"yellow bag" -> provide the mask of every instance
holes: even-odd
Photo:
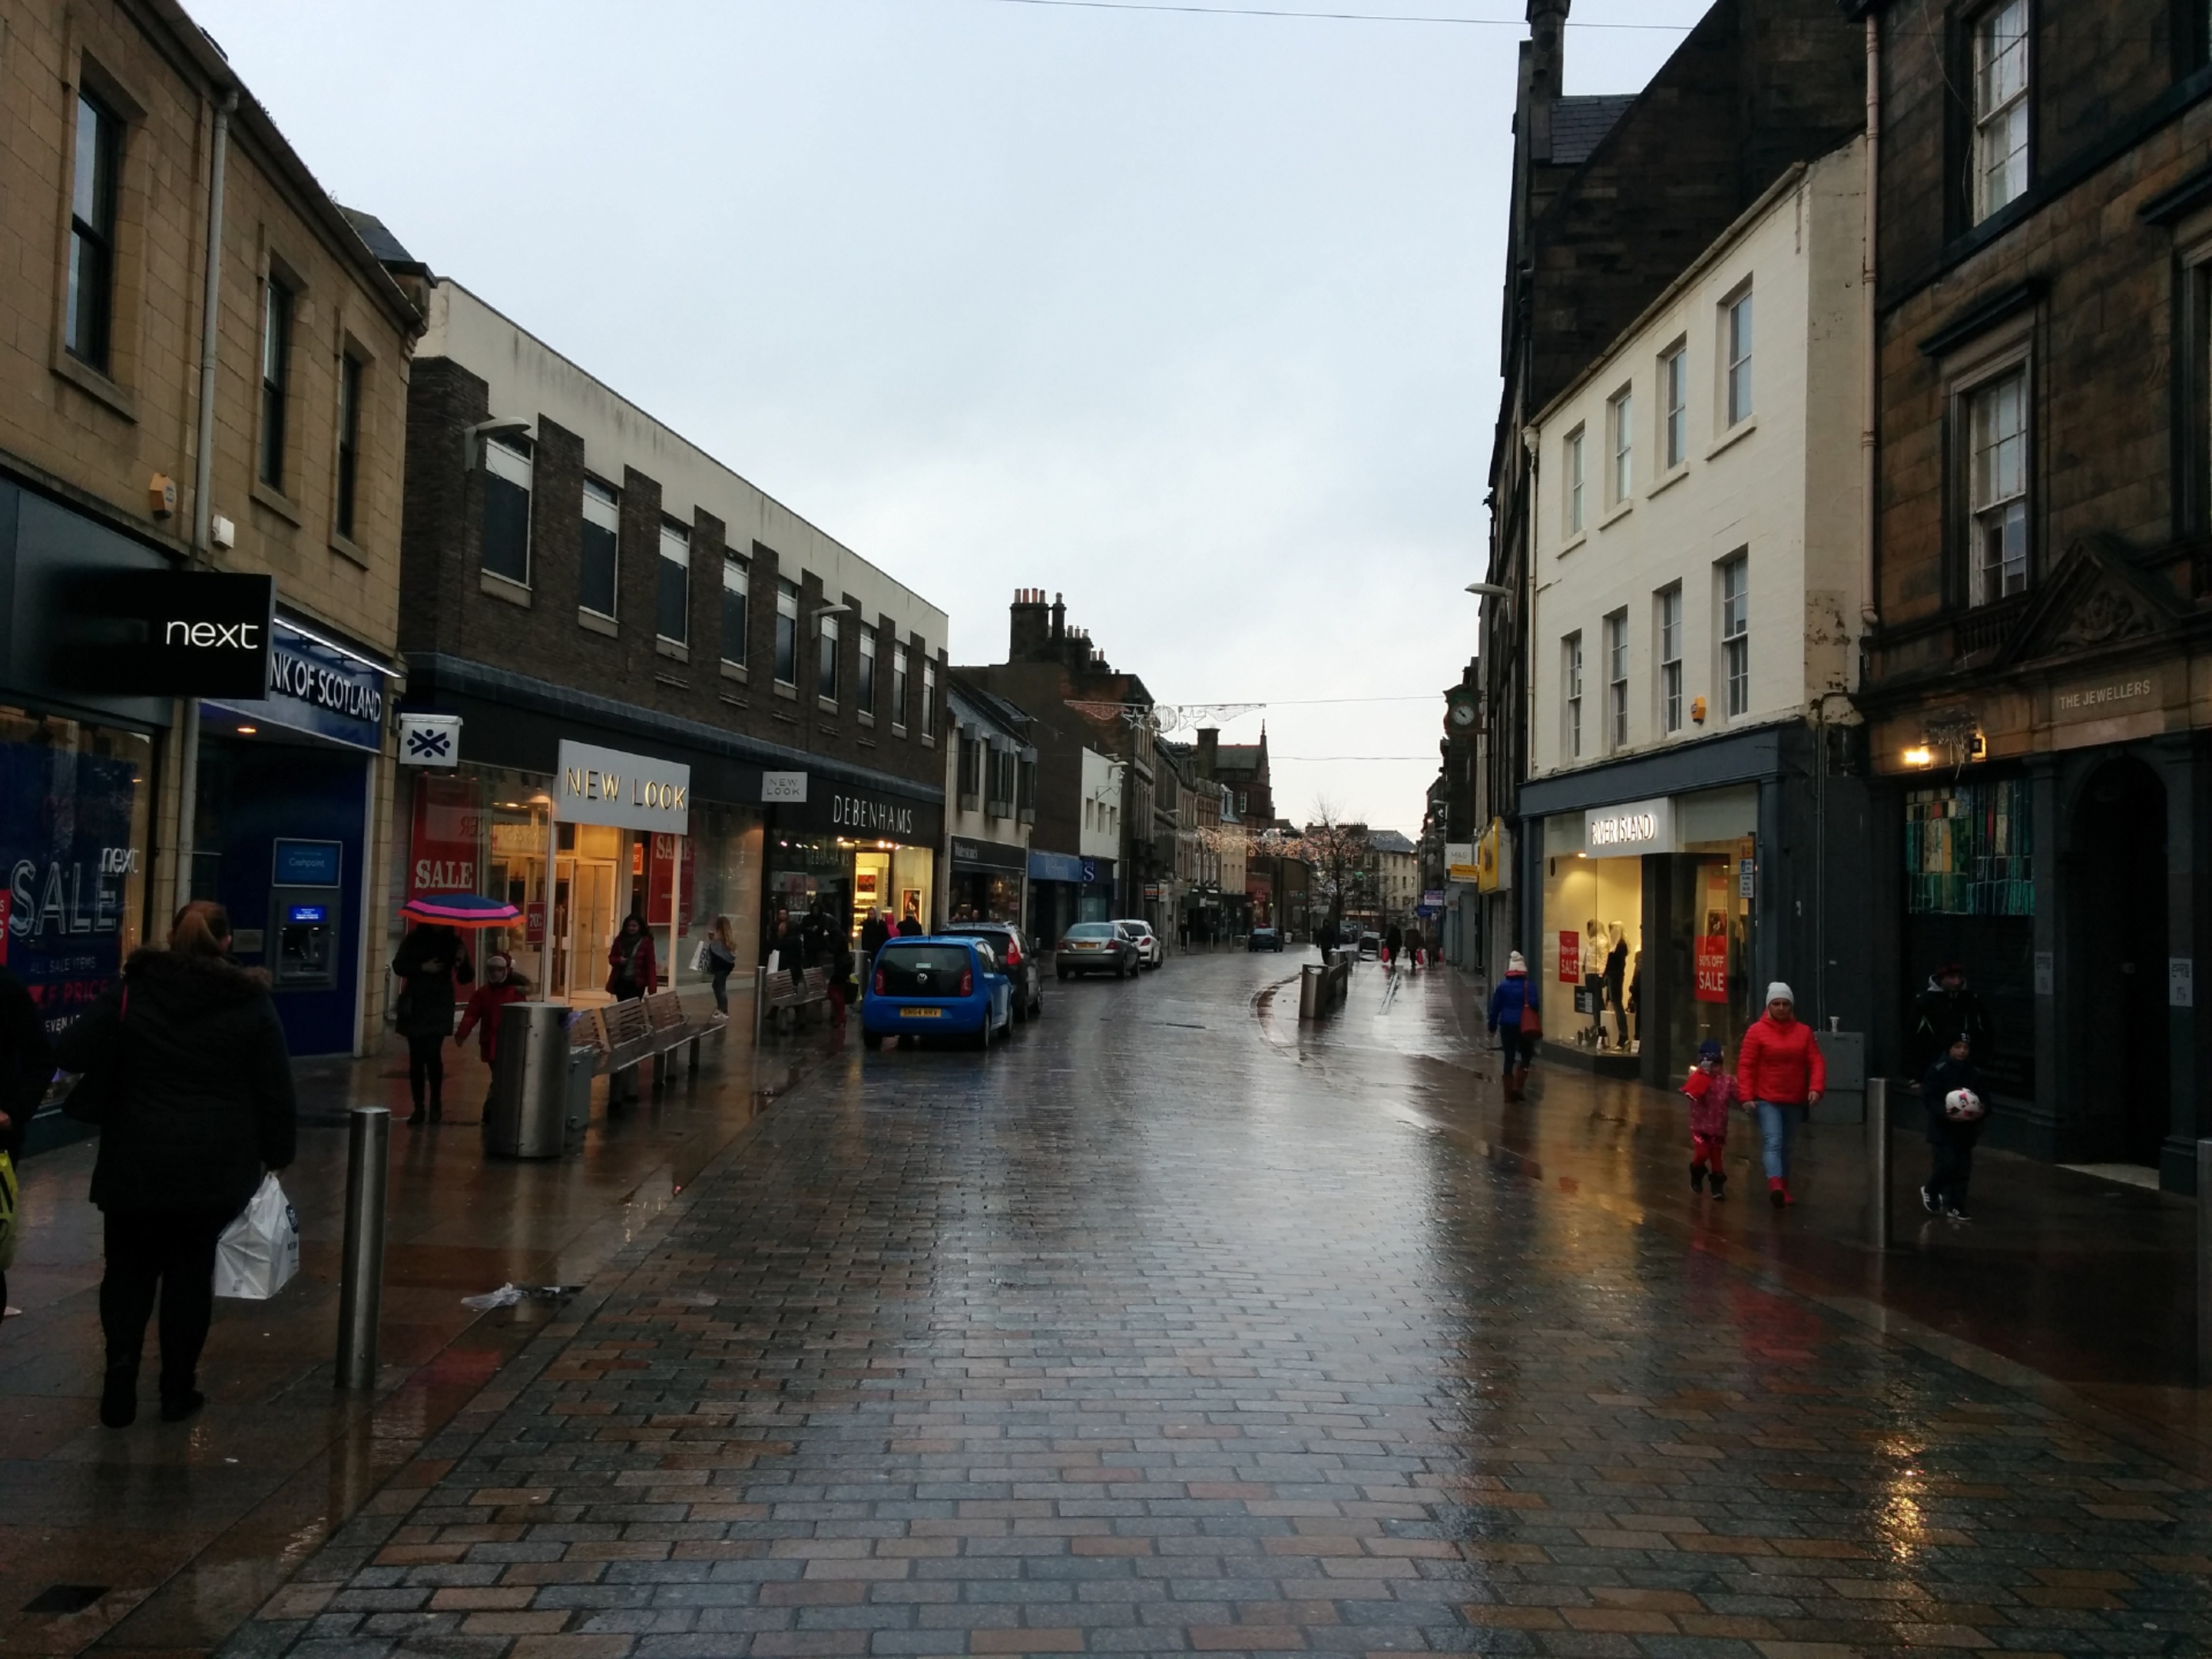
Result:
[[[19,1182],[11,1155],[0,1151],[0,1273],[5,1273],[13,1264],[15,1254]]]

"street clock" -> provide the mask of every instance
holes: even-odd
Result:
[[[1479,719],[1479,694],[1471,690],[1462,689],[1449,695],[1445,726],[1448,734],[1459,735],[1476,729]]]

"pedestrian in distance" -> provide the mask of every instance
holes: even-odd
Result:
[[[1928,1069],[1945,1058],[1952,1038],[1962,1033],[1967,1037],[1976,1060],[1985,1064],[1993,1049],[1993,1030],[1983,1001],[1967,984],[1963,965],[1954,959],[1939,968],[1914,1001],[1909,1056],[1913,1075],[1923,1077]]]
[[[1628,1041],[1628,1027],[1625,998],[1625,987],[1630,953],[1624,925],[1617,921],[1610,927],[1611,944],[1603,969],[1603,1006],[1613,1012],[1617,1049],[1626,1049]]]
[[[1790,1186],[1790,1155],[1795,1127],[1820,1100],[1825,1089],[1825,1060],[1811,1027],[1796,1018],[1794,994],[1786,983],[1774,981],[1767,988],[1765,1013],[1747,1030],[1741,1048],[1737,1073],[1738,1086],[1759,1119],[1771,1206],[1778,1210],[1796,1203]]]
[[[897,926],[896,932],[900,937],[919,937],[924,935],[925,930],[915,908],[909,906]]]
[[[1404,933],[1403,948],[1409,970],[1417,973],[1421,966],[1423,939],[1418,926],[1408,926]]]
[[[1986,1098],[1981,1073],[1974,1060],[1972,1038],[1963,1031],[1953,1038],[1944,1056],[1930,1066],[1922,1079],[1921,1091],[1932,1157],[1931,1174],[1920,1192],[1924,1209],[1959,1223],[1969,1220],[1966,1205],[1973,1151],[1984,1128]]]
[[[710,978],[710,988],[717,1012],[726,1018],[728,1012],[727,985],[737,962],[732,921],[726,913],[714,918],[704,944],[705,962]]]
[[[295,1154],[295,1089],[285,1037],[263,972],[243,969],[230,960],[231,925],[222,906],[197,900],[179,912],[167,946],[134,951],[121,976],[55,1044],[58,1064],[99,1085],[100,1135],[89,1196],[104,1213],[106,1268],[98,1298],[106,1357],[100,1419],[112,1429],[133,1423],[144,1334],[159,1292],[161,1419],[180,1421],[204,1406],[197,1368],[211,1321],[216,1254],[220,1235],[254,1195],[266,1173],[288,1168]]]
[[[1519,951],[1510,952],[1507,970],[1492,993],[1486,1027],[1499,1038],[1502,1060],[1501,1079],[1504,1100],[1516,1103],[1524,1099],[1526,1079],[1539,1030],[1539,997],[1534,984],[1528,976],[1525,959]]]
[[[1401,928],[1394,922],[1387,931],[1383,940],[1385,949],[1383,959],[1386,964],[1395,963],[1402,953],[1406,937]]]
[[[1691,1071],[1681,1091],[1689,1098],[1692,1149],[1689,1177],[1692,1192],[1702,1189],[1709,1179],[1712,1199],[1724,1200],[1726,1177],[1723,1158],[1730,1112],[1741,1100],[1737,1079],[1725,1071],[1723,1044],[1710,1037],[1700,1043],[1697,1065]]]
[[[458,987],[471,984],[475,975],[456,931],[443,925],[422,922],[410,930],[391,963],[391,973],[403,982],[395,1003],[395,1025],[410,1046],[409,1082],[412,1108],[410,1126],[442,1118],[443,1043],[453,1032]]]
[[[24,986],[3,968],[0,968],[0,1319],[7,1313],[7,1273],[13,1262],[20,1224],[20,1191],[15,1166],[22,1153],[29,1126],[53,1074],[52,1053],[36,1006]]]
[[[891,930],[880,908],[872,908],[861,932],[862,958],[861,968],[863,979],[872,977],[873,961],[891,937]]]
[[[501,1012],[506,1005],[527,999],[527,982],[513,969],[510,957],[496,951],[486,957],[483,980],[466,1003],[453,1037],[457,1046],[464,1042],[472,1030],[477,1034],[479,1054],[489,1073],[495,1063]],[[486,1111],[490,1104],[489,1085],[487,1081]]]

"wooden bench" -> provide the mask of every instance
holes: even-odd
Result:
[[[687,1072],[696,1073],[701,1038],[726,1026],[726,1017],[718,1012],[696,1020],[686,1015],[679,993],[672,990],[656,993],[644,998],[602,1005],[588,1018],[578,1021],[577,1036],[591,1039],[577,1045],[595,1048],[599,1056],[593,1069],[611,1075],[631,1069],[647,1058],[654,1060],[654,1086],[657,1091],[666,1082],[665,1057],[678,1048],[689,1045]]]
[[[778,1032],[788,1033],[795,1028],[800,1012],[810,1007],[828,1006],[828,973],[826,968],[805,969],[800,980],[795,982],[788,972],[781,969],[767,977],[768,994],[762,1006],[766,1018],[772,1019]]]

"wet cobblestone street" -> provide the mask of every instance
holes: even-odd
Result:
[[[842,1056],[779,1103],[681,1194],[223,1649],[234,1656],[555,1656],[1471,1651],[1638,1659],[1830,1659],[1935,1647],[2176,1656],[2212,1649],[2212,1520],[2193,1440],[2166,1455],[1826,1308],[1753,1260],[1517,1176],[1422,1118],[1495,1086],[1378,1046],[1340,1064],[1310,1064],[1254,1006],[1297,958],[1184,957],[1138,982],[1049,986],[1045,1018],[988,1054],[890,1051]],[[1403,1018],[1449,1024],[1410,988]]]

